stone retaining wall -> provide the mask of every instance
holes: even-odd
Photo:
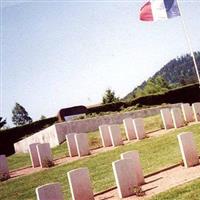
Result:
[[[120,113],[109,115],[102,116],[80,120],[78,120],[67,122],[58,123],[49,127],[22,140],[14,144],[15,152],[27,152],[28,150],[28,145],[32,143],[38,143],[36,142],[42,143],[49,142],[51,147],[54,147],[65,141],[66,137],[64,136],[69,133],[85,133],[93,131],[96,131],[100,125],[107,124],[119,124],[123,123],[123,119],[128,118],[136,118],[140,117],[142,118],[155,115],[160,114],[160,109],[163,108],[168,108],[181,107],[180,103],[176,104],[172,104],[163,106],[154,107],[152,108],[129,112],[124,113]]]

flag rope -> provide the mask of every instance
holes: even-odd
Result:
[[[185,36],[190,50],[190,53],[192,57],[196,73],[198,79],[199,85],[200,87],[200,77],[196,61],[193,50],[192,51],[192,47],[188,31],[187,30],[185,22],[182,16],[183,16],[182,13],[182,11],[180,5],[179,0],[177,0],[177,2],[179,9],[181,20]]]

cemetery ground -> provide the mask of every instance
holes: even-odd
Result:
[[[30,158],[29,153],[18,153],[8,157],[8,162],[9,168],[10,170],[14,170],[20,168],[26,167],[31,165],[31,161]],[[157,115],[153,116],[144,118],[145,128],[145,129],[147,132],[147,133],[155,131],[160,130],[162,126],[162,123],[160,115]],[[97,130],[98,131],[88,133],[89,145],[91,149],[95,149],[101,147],[102,147],[99,131]],[[54,159],[58,159],[64,157],[69,156],[66,142],[65,142],[60,145],[52,149],[52,152]],[[123,123],[120,126],[120,131],[122,135],[123,139],[126,139]]]
[[[68,163],[35,173],[13,179],[0,183],[0,200],[9,199],[21,199],[19,200],[28,199],[36,199],[35,194],[35,188],[41,185],[52,182],[57,182],[61,183],[65,198],[70,198],[70,193],[67,178],[67,171],[81,167],[88,167],[93,187],[94,192],[103,191],[115,186],[115,182],[112,167],[112,162],[119,159],[121,153],[132,150],[138,150],[145,175],[181,162],[181,156],[176,135],[182,132],[193,132],[195,140],[197,144],[197,148],[200,149],[200,138],[198,137],[200,130],[200,124],[194,124],[183,128],[173,129],[165,134],[155,137],[147,138],[141,141],[134,143],[129,143],[123,146],[116,147],[112,150],[88,157],[69,163]],[[166,193],[162,193],[152,198],[154,199],[200,199],[199,187],[200,179],[187,184],[173,189]],[[27,165],[27,161],[30,163],[28,154],[20,154],[9,157],[9,164],[12,169]],[[159,116],[145,118],[145,124],[147,132],[151,132],[160,128],[161,121]],[[58,147],[53,149],[53,153],[54,157],[66,156],[66,142]],[[98,135],[98,131],[94,133],[90,133],[90,142],[93,148],[100,146]],[[184,198],[187,196],[191,197],[193,198]],[[124,136],[124,134],[121,126],[121,130]],[[23,159],[25,162],[20,163]],[[18,165],[14,165],[17,161]]]
[[[195,180],[177,187],[171,189],[167,191],[154,196],[154,197],[151,198],[151,200],[167,200],[171,199],[176,200],[199,200],[200,198],[200,179],[196,179],[198,180]]]

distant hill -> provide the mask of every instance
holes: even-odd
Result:
[[[165,79],[167,83],[173,87],[189,84],[197,82],[197,78],[193,62],[192,57],[188,54],[185,55],[180,57],[178,57],[170,61],[165,65],[157,72],[151,77],[146,81],[145,80],[142,84],[138,86],[131,92],[124,97],[123,100],[127,100],[131,99],[135,97],[136,90],[140,89],[142,90],[146,85],[148,80],[155,80],[157,78],[155,77],[161,76]],[[199,67],[199,72],[200,70],[200,51],[194,53],[195,55],[196,60],[197,64]]]

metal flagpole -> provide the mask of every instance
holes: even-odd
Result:
[[[179,8],[181,20],[183,27],[186,39],[187,40],[190,51],[193,61],[197,76],[199,84],[200,87],[200,77],[197,65],[194,54],[192,48],[191,42],[189,36],[186,26],[186,25],[182,16],[183,16],[182,13],[182,11],[180,7],[179,0],[177,0],[177,3]]]

